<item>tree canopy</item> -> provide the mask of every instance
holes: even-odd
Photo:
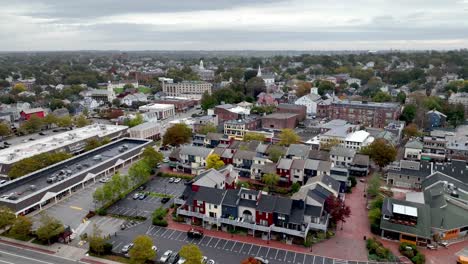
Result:
[[[362,153],[369,155],[369,156],[380,168],[381,169],[395,160],[397,154],[397,150],[394,146],[389,143],[384,139],[377,139],[368,146],[362,149]]]
[[[16,216],[14,212],[9,208],[5,206],[1,206],[0,209],[0,229],[2,229],[12,224],[16,218]]]
[[[283,129],[279,135],[279,140],[280,138],[279,144],[281,145],[288,146],[291,144],[295,144],[300,143],[301,139],[298,134],[293,131],[295,130],[289,129]]]
[[[133,242],[134,246],[131,248],[129,252],[130,258],[131,263],[139,264],[141,263],[145,263],[148,261],[153,260],[156,256],[156,252],[152,249],[153,245],[153,241],[152,240],[149,236],[145,235],[140,235],[135,238]]]
[[[11,227],[9,231],[9,234],[13,237],[20,240],[26,240],[30,234],[32,226],[32,222],[28,217],[20,215],[13,221],[13,225]]]
[[[163,145],[172,145],[176,146],[190,142],[192,137],[192,132],[190,128],[187,125],[183,124],[175,124],[167,129],[166,132],[163,137]]]
[[[279,175],[278,175],[274,173],[267,173],[262,176],[262,182],[266,185],[270,187],[276,186],[280,179]]]
[[[264,142],[266,139],[265,135],[264,135],[260,133],[250,132],[248,132],[244,135],[243,140],[248,142],[254,140],[262,142]]]
[[[207,157],[206,162],[206,168],[208,169],[213,168],[217,170],[224,166],[225,165],[223,161],[221,160],[219,155],[215,154],[211,154]]]
[[[41,215],[40,222],[40,227],[36,230],[36,234],[40,240],[47,241],[49,245],[51,240],[52,239],[57,238],[64,231],[64,227],[62,223],[57,219],[44,213]]]
[[[215,125],[210,122],[206,124],[205,124],[202,126],[201,126],[199,131],[197,132],[204,135],[207,135],[209,133],[216,133],[217,131],[217,129]]]
[[[8,172],[8,176],[13,179],[23,176],[27,174],[49,166],[64,160],[72,157],[72,154],[64,152],[49,152],[47,153],[43,153],[27,158],[21,160],[15,163]]]
[[[150,168],[152,168],[159,164],[163,161],[164,157],[163,154],[155,150],[152,146],[147,146],[143,151],[142,156],[142,160],[144,160]]]
[[[195,245],[193,244],[183,245],[179,253],[181,257],[182,257],[186,259],[186,264],[201,264],[202,257],[202,253],[200,249]]]
[[[330,195],[325,201],[325,210],[329,213],[331,217],[331,221],[335,223],[336,224],[339,222],[346,222],[346,218],[348,218],[351,214],[351,212],[350,207],[344,204],[343,200],[337,197]]]

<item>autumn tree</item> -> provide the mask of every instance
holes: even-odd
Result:
[[[183,124],[175,124],[167,129],[166,133],[163,137],[163,145],[173,145],[175,146],[187,143],[189,143],[192,137],[192,132],[190,128],[187,125]]]
[[[260,262],[253,257],[249,257],[247,258],[243,260],[242,260],[241,264],[261,264]]]
[[[12,89],[12,94],[16,94],[16,95],[27,90],[26,86],[22,83],[16,83]]]
[[[262,176],[262,182],[266,185],[270,187],[276,186],[278,183],[280,179],[280,178],[277,174],[273,173],[267,173]]]
[[[335,224],[337,224],[340,222],[346,222],[346,218],[348,218],[351,214],[351,212],[350,207],[344,204],[343,200],[337,197],[330,195],[325,201],[325,210],[329,213],[331,217],[331,221]]]
[[[209,133],[215,133],[217,132],[217,128],[216,127],[213,123],[209,122],[210,123],[205,124],[202,126],[200,128],[198,132],[199,133],[205,135],[207,135]]]
[[[40,240],[47,241],[49,245],[52,238],[53,239],[59,236],[64,231],[64,227],[62,223],[57,219],[44,213],[41,217],[40,220],[40,227],[36,230],[36,234]]]
[[[312,85],[311,84],[310,82],[300,82],[297,84],[296,95],[297,97],[301,97],[305,95],[310,94]]]
[[[381,91],[378,91],[372,98],[373,101],[376,102],[388,102],[392,101],[392,97],[389,93]]]
[[[416,124],[412,123],[405,127],[403,131],[404,135],[408,138],[419,136],[420,134],[419,130]]]
[[[140,235],[135,238],[133,242],[134,246],[130,249],[129,254],[130,258],[130,262],[136,264],[145,263],[148,261],[153,260],[156,256],[156,252],[152,249],[153,245],[154,247],[152,239],[149,236],[145,235]]]
[[[1,206],[0,209],[0,229],[2,229],[12,224],[16,218],[16,216],[13,211],[9,208],[5,206]]]
[[[301,139],[298,134],[293,131],[295,130],[289,129],[283,129],[279,135],[279,140],[280,138],[279,144],[284,146],[288,146],[291,144],[293,144],[300,143]]]
[[[211,154],[207,157],[206,162],[206,168],[208,169],[213,168],[217,170],[224,166],[225,164],[220,158],[220,156],[216,154]]]
[[[185,264],[201,264],[202,258],[202,253],[200,249],[195,245],[193,244],[183,245],[179,253],[181,257],[182,257],[187,260],[186,261]]]
[[[394,161],[395,161],[397,153],[397,149],[389,143],[384,139],[376,139],[376,140],[369,145],[370,146],[364,147],[361,151],[362,153],[367,155],[379,166],[380,170],[387,165]]]
[[[20,215],[14,221],[12,226],[9,231],[9,235],[17,239],[22,240],[26,240],[29,236],[31,232],[32,224],[32,222],[28,217]]]

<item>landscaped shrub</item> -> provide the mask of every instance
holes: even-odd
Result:
[[[163,227],[167,227],[168,224],[165,218],[169,211],[167,209],[160,207],[154,211],[152,217],[153,217],[152,220],[153,225],[161,226]]]
[[[401,243],[400,242],[399,249],[400,253],[405,256],[413,262],[413,263],[418,264],[424,264],[425,262],[425,256],[420,252],[418,250],[416,246],[412,244],[405,242]]]
[[[389,249],[385,248],[382,243],[374,238],[370,238],[366,240],[366,247],[368,251],[368,256],[369,260],[376,261],[393,261],[396,259]]]

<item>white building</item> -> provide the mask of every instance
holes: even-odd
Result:
[[[347,167],[351,164],[356,154],[356,150],[343,147],[344,146],[335,146],[331,148],[330,153],[330,161],[335,165],[333,166]]]
[[[138,88],[139,84],[137,80],[123,80],[119,81],[108,81],[107,89],[109,90],[120,89],[125,88],[123,87],[127,84],[129,84],[133,85],[134,88]]]
[[[275,76],[272,74],[262,75],[261,69],[260,65],[258,68],[257,77],[262,78],[264,81],[266,86],[267,86],[271,85],[275,83]]]
[[[131,138],[148,139],[158,140],[161,136],[161,126],[159,122],[146,122],[144,123],[139,125],[128,129],[129,134]]]
[[[144,113],[145,112],[152,112],[157,114],[158,121],[159,120],[161,120],[169,118],[174,116],[175,114],[175,106],[172,104],[160,104],[152,103],[154,104],[150,104],[144,105],[139,107],[139,111]]]
[[[307,114],[311,115],[315,115],[317,110],[317,104],[322,100],[320,96],[317,94],[311,93],[301,97],[297,100],[295,102],[296,105],[302,105],[306,106],[307,110]]]
[[[132,94],[129,94],[124,97],[121,99],[121,103],[126,105],[128,106],[132,106],[133,103],[142,102],[148,102],[148,99],[146,94],[140,93],[136,93]]]
[[[360,150],[363,147],[367,146],[373,142],[374,138],[370,136],[370,132],[369,134],[368,132],[363,130],[359,130],[349,134],[347,136],[345,139],[345,147],[347,148]]]
[[[421,154],[424,147],[423,143],[416,139],[417,140],[412,140],[407,143],[406,144],[404,150],[404,158],[408,160],[421,160]]]

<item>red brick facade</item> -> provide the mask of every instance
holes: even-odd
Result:
[[[267,129],[273,129],[278,130],[287,128],[292,129],[294,129],[297,125],[298,121],[297,116],[298,118],[297,114],[277,113],[276,113],[262,117],[262,128]]]
[[[302,121],[305,120],[307,114],[306,109],[307,111],[307,107],[303,105],[283,104],[279,104],[277,107],[277,113],[290,113],[297,114],[298,116],[298,121]]]

